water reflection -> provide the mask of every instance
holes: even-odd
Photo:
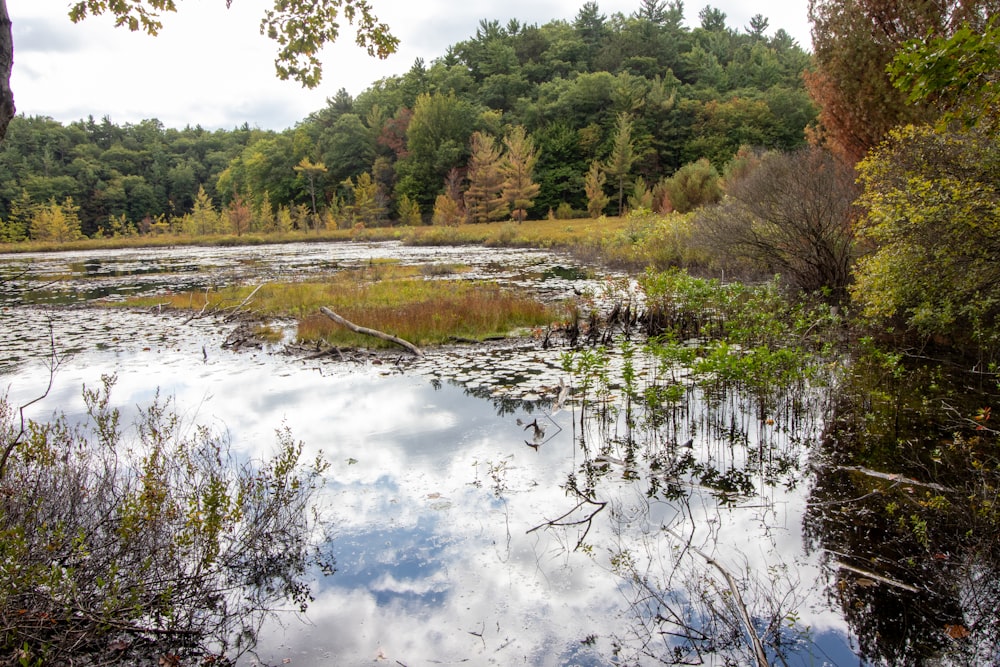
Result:
[[[586,420],[578,399],[551,414],[560,379],[580,385],[562,369],[561,351],[540,349],[538,342],[497,349],[444,349],[402,366],[353,366],[292,359],[262,351],[240,355],[221,347],[226,335],[207,319],[184,324],[167,315],[19,307],[2,311],[0,382],[17,404],[35,396],[49,379],[45,363],[53,337],[63,357],[53,394],[32,413],[42,418],[55,409],[81,414],[80,385],[96,386],[102,373],[117,372],[115,399],[127,412],[150,401],[158,390],[175,398],[186,425],[201,423],[229,432],[237,448],[252,458],[267,454],[283,422],[313,455],[321,450],[333,465],[325,492],[337,559],[337,574],[316,581],[315,602],[302,622],[290,616],[264,630],[259,657],[270,664],[351,665],[373,662],[561,665],[652,664],[681,660],[717,664],[745,659],[747,643],[722,570],[739,581],[755,632],[784,648],[787,664],[856,664],[846,621],[834,602],[824,599],[823,552],[808,553],[801,520],[807,513],[809,452],[823,424],[817,412],[762,408],[744,393],[714,394],[692,388],[685,374],[637,354],[631,371],[664,398],[654,411],[621,412],[621,385],[591,395]],[[210,267],[212,279],[236,280],[249,261],[263,276],[370,260],[374,248],[345,246],[334,260],[330,248],[273,249],[273,257],[260,250],[151,251],[125,261]],[[466,249],[407,249],[407,261],[471,261],[514,285],[554,263],[550,256],[517,252],[499,264],[495,249],[481,256]],[[543,283],[556,291],[571,289],[576,276],[553,271]],[[67,257],[45,257],[36,275],[56,274]],[[164,268],[169,282],[201,280],[202,270],[174,274]],[[129,270],[120,265],[91,272],[118,280]],[[530,423],[547,424],[543,440],[534,441]],[[136,272],[124,281],[133,286],[146,280]]]

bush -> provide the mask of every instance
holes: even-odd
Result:
[[[137,662],[160,658],[160,664],[174,664],[183,657],[237,656],[253,647],[261,621],[279,605],[290,600],[303,610],[311,599],[305,575],[313,563],[331,571],[332,562],[312,543],[315,528],[309,512],[326,464],[319,459],[308,465],[301,465],[302,445],[293,441],[287,428],[279,431],[277,454],[259,465],[237,461],[225,439],[201,427],[186,429],[168,402],[157,398],[136,417],[136,439],[124,438],[118,411],[109,406],[114,377],[104,377],[100,390],[83,389],[90,421],[76,426],[61,416],[48,423],[15,423],[16,412],[4,397],[0,402],[0,488],[0,650],[25,664],[93,664]]]
[[[741,178],[735,177],[727,185],[727,197],[720,205],[704,209],[697,214],[694,235],[727,270],[767,276],[776,274],[793,287],[808,292],[823,291],[836,300],[844,299],[850,279],[854,252],[852,224],[857,215],[855,200],[858,192],[852,168],[837,161],[830,153],[817,149],[805,149],[792,153],[768,153]]]

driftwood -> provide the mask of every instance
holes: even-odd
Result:
[[[896,580],[887,577],[846,563],[838,559],[834,564],[839,568],[881,583],[911,592],[920,592],[919,588],[915,586]]]
[[[423,356],[422,350],[411,343],[395,336],[380,331],[357,325],[345,319],[328,308],[324,306],[319,308],[321,313],[335,322],[356,333],[370,336],[396,344],[406,349],[417,356]]]

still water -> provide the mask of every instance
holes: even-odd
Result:
[[[81,385],[97,386],[102,373],[118,375],[113,397],[126,413],[160,395],[170,397],[187,425],[203,424],[229,434],[235,448],[249,456],[266,457],[283,424],[305,445],[307,458],[321,450],[332,464],[323,498],[333,525],[337,572],[315,582],[315,600],[306,615],[285,614],[263,631],[256,661],[291,665],[440,664],[554,665],[659,664],[673,660],[696,664],[752,664],[753,657],[738,610],[745,607],[758,635],[782,640],[788,665],[859,665],[849,626],[825,592],[831,577],[803,540],[803,525],[810,489],[809,456],[823,425],[818,417],[758,421],[738,395],[719,403],[690,390],[674,412],[653,423],[627,424],[619,411],[582,421],[579,394],[560,408],[552,403],[562,383],[577,390],[582,379],[563,369],[562,350],[544,349],[533,339],[485,350],[457,347],[431,351],[424,360],[358,364],[295,358],[275,348],[236,353],[224,348],[227,326],[211,320],[89,307],[90,301],[132,293],[316,275],[386,256],[409,262],[460,262],[474,267],[471,273],[555,299],[599,283],[605,276],[579,270],[566,258],[534,251],[462,248],[424,249],[388,244],[318,244],[240,249],[175,249],[0,257],[7,293],[0,309],[0,388],[18,405],[42,393],[55,364],[54,386],[46,399],[32,407],[31,417],[82,413]],[[651,382],[658,369],[642,358],[636,360],[640,381]],[[730,580],[738,584],[743,605],[734,605]]]

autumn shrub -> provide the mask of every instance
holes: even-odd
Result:
[[[901,322],[905,327],[920,334],[947,338],[972,345],[994,360],[1000,350],[1000,223],[1000,144],[993,133],[979,129],[950,133],[937,132],[931,127],[908,127],[893,131],[888,141],[870,154],[858,167],[864,190],[861,201],[866,210],[858,225],[859,234],[874,250],[859,261],[852,295],[866,315],[876,321]]]
[[[851,280],[851,271],[855,256],[853,224],[859,212],[855,202],[858,192],[853,169],[821,149],[809,148],[790,153],[769,153],[739,176],[735,171],[727,185],[727,196],[720,204],[702,209],[696,215],[694,237],[700,246],[712,256],[714,264],[732,276],[756,278],[780,275],[787,284],[805,292],[826,292],[832,300],[843,300]]]
[[[88,420],[79,425],[60,415],[47,422],[22,421],[5,397],[0,402],[0,649],[0,665],[179,663],[183,659],[223,662],[253,648],[263,619],[289,602],[303,611],[311,599],[308,579],[314,577],[313,566],[332,567],[332,560],[323,553],[311,510],[327,464],[321,460],[302,462],[302,444],[295,442],[287,428],[278,431],[276,455],[266,461],[239,460],[225,437],[202,427],[184,424],[169,402],[158,397],[138,412],[133,436],[126,436],[119,411],[109,403],[115,378],[106,376],[98,389],[83,388]]]

